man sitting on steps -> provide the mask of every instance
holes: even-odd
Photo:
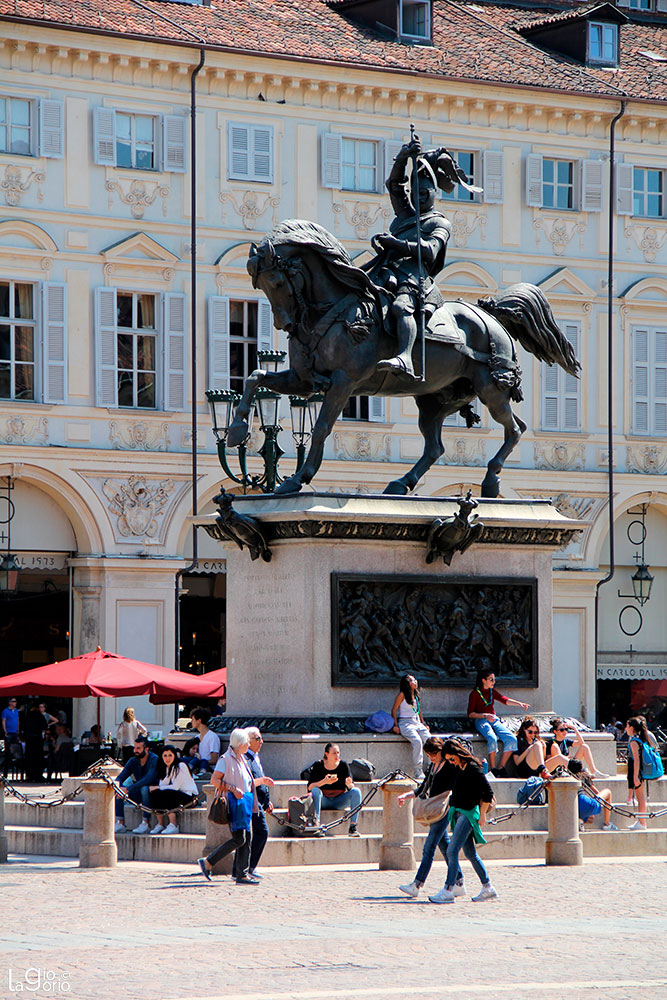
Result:
[[[129,778],[135,779],[127,791],[129,797],[132,801],[149,806],[150,786],[158,784],[157,773],[158,756],[149,750],[146,736],[140,735],[135,739],[133,755],[118,776],[117,782],[122,785]],[[124,817],[125,800],[117,795],[115,806],[116,819],[115,834],[127,832]],[[143,813],[139,826],[131,832],[136,833],[149,833],[150,825],[147,820],[147,814]]]
[[[339,746],[333,743],[327,743],[324,750],[323,760],[315,762],[311,769],[307,788],[312,795],[319,824],[321,810],[346,809],[355,810],[361,803],[362,798],[360,790],[354,786],[348,763],[342,761]],[[349,835],[354,837],[359,836],[357,825],[359,813],[353,813],[350,820]]]

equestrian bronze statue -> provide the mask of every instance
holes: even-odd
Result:
[[[442,454],[441,423],[450,414],[460,411],[469,427],[480,420],[470,405],[477,397],[504,430],[504,443],[489,462],[482,486],[483,497],[499,496],[499,472],[527,427],[510,405],[523,399],[514,340],[541,361],[559,365],[573,377],[581,370],[571,345],[559,330],[545,296],[537,286],[523,283],[512,286],[501,295],[478,300],[476,306],[462,301],[444,301],[434,281],[444,265],[450,222],[434,207],[438,188],[451,192],[456,183],[471,188],[465,175],[445,148],[423,152],[417,137],[399,152],[386,183],[396,217],[388,233],[372,237],[377,256],[362,268],[355,266],[342,244],[321,226],[307,221],[287,220],[280,223],[251,251],[247,265],[254,287],[261,290],[271,302],[275,326],[289,335],[289,368],[272,374],[257,369],[248,378],[226,441],[231,448],[245,441],[252,396],[261,385],[283,394],[309,395],[321,391],[325,396],[304,463],[275,492],[283,494],[295,493],[312,480],[321,465],[325,442],[349,398],[355,395],[414,396],[425,446],[422,456],[406,474],[388,485],[384,493],[407,495]],[[424,316],[425,339],[423,353],[417,350],[418,321]],[[412,185],[407,173],[412,160]]]

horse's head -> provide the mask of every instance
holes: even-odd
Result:
[[[269,238],[265,238],[258,246],[252,244],[247,265],[247,269],[251,277],[254,288],[258,288],[266,295],[272,306],[274,325],[290,333],[297,328],[300,313],[299,294],[302,284],[300,273],[300,261],[292,260],[284,251],[284,247],[277,250]]]

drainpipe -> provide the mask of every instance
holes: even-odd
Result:
[[[205,57],[205,49],[201,48],[199,62],[192,71],[190,81],[190,171],[191,249],[191,377],[191,403],[192,409],[191,432],[191,474],[192,508],[193,515],[198,514],[197,475],[197,278],[196,267],[197,245],[197,180],[196,78],[204,65]],[[174,633],[175,637],[174,664],[176,670],[180,669],[180,600],[182,577],[196,567],[198,559],[198,548],[197,527],[192,525],[192,562],[187,566],[177,571],[175,579],[175,614]],[[175,722],[179,709],[175,706]]]
[[[614,415],[613,398],[614,380],[613,357],[614,338],[613,315],[614,248],[615,203],[616,179],[615,150],[615,126],[626,111],[626,101],[621,101],[620,110],[611,122],[609,145],[609,193],[608,226],[607,329],[607,342],[608,358],[607,381],[608,404],[607,409],[608,431],[608,523],[609,545],[609,573],[597,583],[595,597],[595,682],[597,686],[599,630],[599,597],[601,587],[612,581],[615,571],[614,520],[613,511],[614,483],[613,444],[613,419]],[[597,725],[597,688],[595,719]]]

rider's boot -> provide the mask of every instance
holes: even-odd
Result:
[[[417,335],[417,324],[412,316],[407,317],[403,316],[397,323],[397,335],[399,351],[395,357],[379,361],[376,368],[381,371],[389,371],[416,379],[412,359],[412,351]]]

